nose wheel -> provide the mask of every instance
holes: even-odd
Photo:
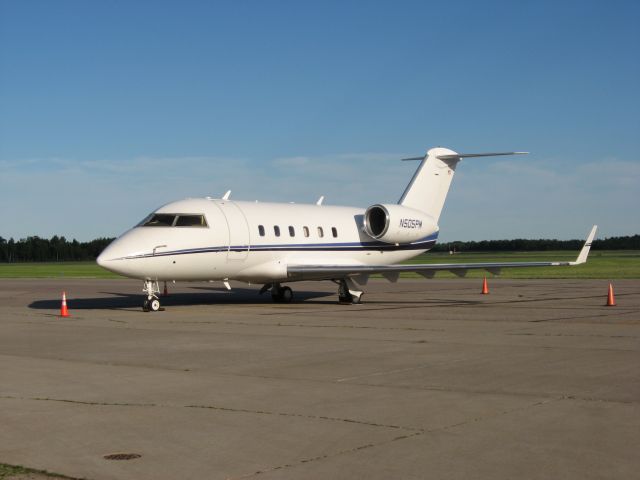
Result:
[[[161,304],[158,296],[160,292],[159,286],[157,281],[145,280],[143,288],[143,292],[147,294],[147,298],[143,302],[142,308],[144,312],[156,312],[161,310]]]
[[[148,312],[152,311],[155,312],[160,310],[161,306],[159,299],[155,298],[151,298],[153,299],[145,299],[143,303],[143,311]]]

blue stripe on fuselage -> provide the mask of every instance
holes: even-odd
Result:
[[[240,252],[246,251],[250,252],[255,251],[354,251],[363,250],[390,251],[413,250],[425,250],[429,249],[435,245],[438,234],[437,233],[418,241],[408,244],[391,244],[378,241],[364,242],[332,243],[298,244],[280,244],[223,246],[196,248],[161,252],[153,254],[147,254],[125,257],[130,259],[139,258],[206,253],[223,252],[229,251]]]

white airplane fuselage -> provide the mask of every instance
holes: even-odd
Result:
[[[325,264],[344,265],[395,264],[425,252],[435,244],[438,232],[436,224],[405,223],[405,229],[422,229],[419,241],[402,244],[391,244],[373,239],[363,231],[364,209],[347,207],[306,204],[250,202],[208,198],[196,198],[172,202],[156,210],[154,214],[189,215],[204,215],[207,226],[137,226],[126,232],[104,250],[97,262],[105,268],[132,278],[162,281],[239,280],[252,283],[267,283],[287,280],[287,265],[321,265]]]
[[[596,230],[594,225],[576,262],[506,262],[404,265],[400,263],[431,249],[436,242],[439,230],[438,223],[457,165],[462,158],[517,154],[521,152],[459,154],[446,148],[438,147],[429,150],[424,157],[412,158],[422,161],[397,204],[374,204],[366,209],[312,204],[238,202],[229,200],[227,195],[220,199],[206,198],[186,199],[164,205],[110,244],[97,259],[98,265],[125,276],[142,279],[147,297],[143,304],[144,311],[160,310],[158,281],[221,281],[234,280],[262,284],[261,293],[269,289],[275,302],[290,302],[293,297],[291,288],[280,284],[304,280],[332,280],[339,284],[338,296],[340,303],[359,303],[370,274],[382,274],[388,281],[396,281],[401,272],[416,272],[430,279],[436,271],[447,270],[463,276],[469,269],[484,269],[493,273],[505,268],[579,265],[585,262]]]

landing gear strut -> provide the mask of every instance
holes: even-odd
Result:
[[[360,304],[363,296],[364,292],[357,290],[357,285],[349,278],[345,279],[341,279],[338,281],[339,287],[338,293],[339,299],[339,304]]]
[[[271,287],[271,292],[272,300],[277,303],[290,303],[293,298],[293,293],[291,288],[287,286],[283,287],[278,283],[274,283]]]
[[[158,296],[160,293],[160,289],[157,281],[145,280],[143,288],[143,292],[147,294],[147,298],[143,301],[143,311],[147,312],[152,311],[156,312],[160,310],[161,306],[160,301]]]

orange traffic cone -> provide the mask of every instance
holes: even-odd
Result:
[[[165,280],[164,285],[164,287],[163,296],[166,297],[169,295],[168,292],[167,288],[167,284]]]
[[[607,301],[606,306],[614,306],[616,305],[614,293],[613,288],[611,283],[610,282],[608,289]]]
[[[66,292],[63,292],[62,297],[62,301],[60,315],[62,317],[69,317],[70,315],[68,311],[66,299]]]
[[[482,289],[481,294],[489,294],[489,291],[487,281],[485,276],[483,279]]]

